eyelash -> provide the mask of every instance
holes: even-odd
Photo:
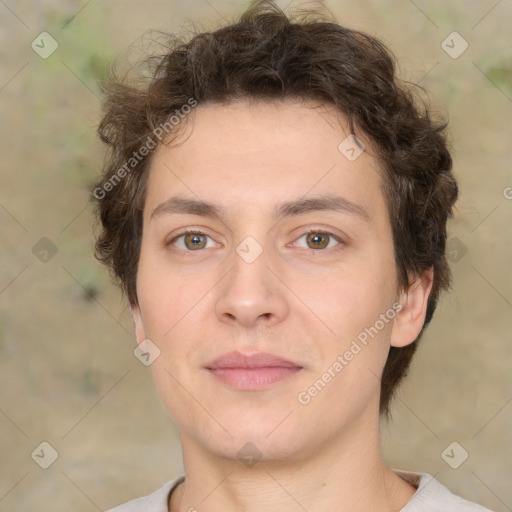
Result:
[[[297,240],[309,234],[315,234],[327,236],[337,241],[338,245],[329,248],[319,249],[314,249],[308,248],[304,250],[307,250],[317,252],[324,252],[330,250],[338,250],[344,245],[341,239],[332,233],[322,229],[311,228],[305,232],[297,238]],[[202,235],[211,238],[205,233],[197,230],[191,229],[186,229],[175,236],[167,245],[172,245],[180,238],[188,234],[197,235]],[[184,252],[189,253],[200,252],[201,249],[196,250],[198,251],[179,249]]]

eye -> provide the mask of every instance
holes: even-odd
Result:
[[[184,232],[179,234],[170,241],[170,244],[175,246],[182,250],[187,251],[194,251],[211,247],[215,244],[207,246],[207,239],[211,239],[209,236],[199,231],[188,230]]]
[[[208,248],[215,247],[215,244],[209,236],[202,232],[194,230],[186,230],[173,238],[168,245],[173,245],[182,251],[191,252]],[[305,238],[306,247],[302,246],[296,242],[293,244],[306,249],[320,250],[330,249],[342,244],[341,240],[331,233],[320,229],[311,229],[296,240],[298,241]],[[208,246],[208,238],[212,242]]]
[[[298,241],[305,237],[306,245],[306,249],[320,250],[329,249],[333,247],[341,244],[341,241],[335,236],[333,234],[326,231],[316,229],[312,229],[297,239]]]

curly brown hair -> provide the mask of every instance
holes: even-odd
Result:
[[[407,290],[413,277],[433,267],[433,283],[423,329],[415,342],[402,348],[391,347],[381,380],[380,413],[389,414],[390,401],[399,383],[406,374],[419,339],[433,315],[441,291],[450,287],[450,273],[445,254],[446,224],[458,195],[458,187],[451,170],[452,162],[444,133],[446,123],[434,121],[425,101],[418,101],[418,88],[400,81],[396,75],[394,57],[380,41],[364,33],[344,27],[315,9],[296,17],[286,15],[272,1],[256,1],[234,23],[212,32],[195,33],[185,41],[166,34],[165,54],[147,59],[146,82],[136,84],[126,78],[117,78],[113,67],[102,87],[105,94],[104,115],[98,130],[101,139],[109,148],[102,176],[91,190],[102,226],[96,244],[96,257],[109,267],[132,305],[137,304],[136,277],[142,234],[142,215],[147,177],[154,149],[147,143],[171,117],[177,118],[187,104],[251,99],[270,100],[292,98],[308,99],[332,104],[348,118],[351,133],[359,130],[371,141],[381,166],[383,192],[389,211],[393,237],[399,289]],[[169,141],[169,135],[155,145]],[[182,123],[168,133],[174,134]],[[146,151],[139,151],[146,142]]]

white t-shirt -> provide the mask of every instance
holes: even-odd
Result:
[[[395,471],[395,473],[416,487],[417,491],[410,500],[399,512],[493,512],[488,509],[464,499],[452,493],[432,476],[426,473],[416,473],[399,471]],[[123,505],[116,507],[107,512],[168,512],[168,499],[171,492],[184,480],[185,475],[167,483],[151,495],[133,500]]]

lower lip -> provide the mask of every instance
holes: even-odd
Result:
[[[301,367],[265,367],[261,368],[232,368],[210,369],[211,374],[230,387],[239,390],[262,390],[268,388],[273,384],[288,378],[300,371]]]

